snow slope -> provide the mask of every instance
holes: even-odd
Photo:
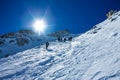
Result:
[[[117,12],[103,22],[95,26],[94,28],[83,34],[78,37],[74,38],[73,41],[69,42],[51,42],[48,50],[45,50],[45,45],[42,45],[16,54],[0,60],[0,80],[120,80],[120,12]]]

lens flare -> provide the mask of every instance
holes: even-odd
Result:
[[[33,24],[34,31],[40,34],[40,33],[44,32],[45,28],[46,28],[46,24],[44,20],[35,20],[35,22]]]

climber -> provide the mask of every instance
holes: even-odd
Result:
[[[66,42],[66,38],[64,38],[64,42]]]
[[[50,42],[46,42],[46,51],[48,49],[49,43]]]
[[[58,37],[58,41],[60,41],[60,39],[62,38]]]
[[[71,41],[72,41],[72,37],[69,37],[68,40]]]

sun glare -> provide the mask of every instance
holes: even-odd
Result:
[[[46,27],[46,24],[44,20],[35,20],[34,25],[33,23],[33,27],[35,31],[36,32],[40,34],[42,31],[43,33]]]

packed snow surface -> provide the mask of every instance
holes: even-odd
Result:
[[[120,12],[118,12],[103,22],[97,25],[92,29],[85,33],[79,36],[74,38],[71,42],[67,41],[68,42],[59,42],[55,41],[51,42],[48,50],[45,49],[45,45],[42,45],[16,54],[8,57],[9,58],[4,58],[0,60],[0,80],[120,80]]]

